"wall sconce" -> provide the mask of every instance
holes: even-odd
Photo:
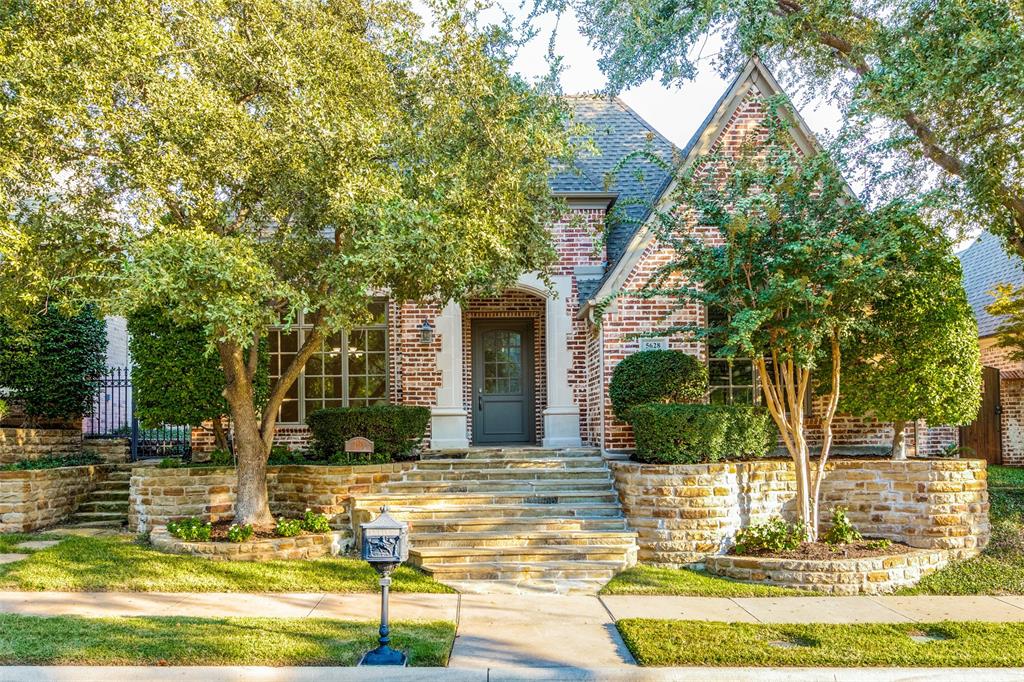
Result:
[[[434,328],[426,318],[419,327],[420,337],[420,342],[424,344],[429,344],[433,342],[434,338]]]

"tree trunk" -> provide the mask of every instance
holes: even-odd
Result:
[[[891,454],[893,460],[907,460],[905,432],[906,426],[906,420],[895,421],[893,426],[894,430],[894,434],[892,443]]]
[[[225,430],[223,426],[222,416],[218,416],[212,420],[212,425],[215,441],[215,447],[226,452],[230,452],[230,449]]]

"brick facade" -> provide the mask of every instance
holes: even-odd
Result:
[[[1000,420],[1002,452],[1002,463],[1009,465],[1024,466],[1024,362],[1009,359],[1009,349],[996,346],[996,337],[984,337],[980,341],[982,365],[999,369],[1001,373],[999,399],[1001,409]]]

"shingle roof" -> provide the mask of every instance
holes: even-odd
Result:
[[[979,337],[992,336],[997,330],[1002,318],[990,315],[984,308],[993,301],[992,291],[1000,284],[1010,284],[1017,287],[1024,286],[1024,267],[1019,257],[1008,255],[1001,240],[987,231],[983,231],[971,245],[958,254],[963,272],[963,281],[968,300],[978,324]]]
[[[608,267],[613,266],[627,246],[633,234],[649,213],[653,205],[671,178],[672,170],[680,157],[676,147],[618,98],[594,96],[573,96],[568,98],[575,113],[575,122],[589,127],[586,139],[592,141],[593,151],[583,151],[576,160],[577,169],[559,168],[550,182],[553,192],[605,192],[617,194],[615,213],[622,219],[610,221],[607,237]],[[660,159],[661,163],[651,159],[652,155]]]

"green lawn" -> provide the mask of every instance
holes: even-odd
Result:
[[[324,665],[355,666],[362,654],[376,646],[378,623],[322,619],[223,618],[217,619],[160,617],[106,618],[44,617],[0,614],[0,665],[260,665],[275,666]],[[454,623],[440,622],[397,622],[393,624],[392,646],[408,653],[411,666],[445,666],[455,634]]]
[[[714,597],[743,597],[810,596],[815,593],[804,592],[783,588],[743,583],[714,576],[700,570],[662,568],[646,565],[638,565],[621,573],[611,580],[600,592],[604,595],[664,595]]]
[[[20,562],[0,565],[0,590],[55,591],[274,592],[376,592],[378,588],[378,575],[363,561],[345,557],[305,561],[239,562],[212,561],[196,557],[166,554],[152,549],[144,542],[128,537],[91,538],[70,536],[55,547],[35,552]],[[393,576],[392,590],[398,592],[452,592],[452,590],[412,568],[402,566]],[[41,536],[0,535],[0,549],[13,544],[12,540],[36,539]]]
[[[810,666],[843,667],[894,666],[903,667],[1003,667],[1024,665],[1024,628],[1017,623],[855,624],[767,625],[643,619],[625,619],[616,623],[625,643],[642,666]],[[927,636],[935,640],[916,642],[910,635]]]

